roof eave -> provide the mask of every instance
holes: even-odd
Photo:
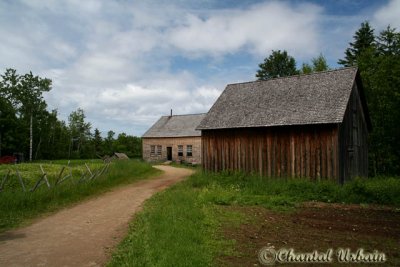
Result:
[[[305,126],[324,125],[328,125],[339,124],[343,122],[340,120],[335,120],[337,121],[323,122],[318,122],[302,123],[282,124],[261,125],[259,125],[241,126],[221,127],[216,127],[204,128],[206,127],[199,128],[195,128],[202,131],[205,130],[212,130],[227,129],[231,129],[250,128],[269,128],[276,127],[295,126]]]

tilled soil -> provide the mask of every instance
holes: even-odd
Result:
[[[312,252],[316,250],[320,252],[325,252],[331,247],[334,252],[333,258],[334,262],[326,264],[311,263],[275,263],[275,266],[400,266],[400,211],[393,208],[372,206],[316,203],[306,203],[292,212],[278,212],[259,207],[240,207],[234,206],[221,208],[243,213],[246,219],[240,226],[226,225],[221,230],[224,237],[231,240],[235,240],[235,246],[233,255],[220,257],[218,261],[220,265],[229,266],[263,266],[258,259],[258,253],[262,247],[272,247],[276,250],[293,248],[295,252]],[[374,264],[358,263],[338,263],[336,254],[340,248],[349,248],[353,253],[362,248],[367,252],[379,251],[385,253],[387,259],[385,263]]]

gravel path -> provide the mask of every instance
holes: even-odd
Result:
[[[158,177],[148,180],[140,181],[128,186],[122,187],[71,207],[62,210],[45,218],[41,219],[26,227],[0,234],[0,266],[103,266],[109,258],[112,250],[121,240],[127,232],[129,222],[135,212],[139,210],[143,202],[157,192],[183,179],[191,174],[191,170],[166,166],[154,166],[165,172]]]

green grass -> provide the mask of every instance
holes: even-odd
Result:
[[[153,168],[149,164],[135,160],[117,161],[111,164],[108,173],[101,176],[92,181],[84,183],[77,183],[81,173],[76,165],[72,173],[78,175],[71,180],[67,180],[65,183],[49,189],[44,184],[34,192],[23,192],[17,181],[16,177],[12,177],[11,187],[7,188],[2,192],[0,192],[0,232],[20,225],[25,222],[42,214],[60,209],[70,204],[75,203],[91,196],[99,194],[119,185],[131,183],[138,180],[147,178],[160,172]],[[28,169],[36,170],[37,164],[28,164],[18,165],[21,173],[28,185],[33,183],[37,177],[31,174],[33,178],[28,175]],[[54,180],[61,168],[54,163],[51,165],[42,165],[49,176],[50,183]],[[94,162],[89,165],[92,171],[97,163],[99,168],[103,164]],[[2,166],[3,170],[6,167]]]
[[[217,174],[197,172],[186,180],[156,195],[146,202],[143,210],[137,214],[131,224],[129,234],[120,245],[110,261],[108,266],[213,266],[219,264],[214,260],[221,255],[232,255],[235,240],[225,240],[222,236],[220,226],[222,222],[240,226],[244,219],[238,213],[221,209],[221,205],[236,205],[247,206],[260,205],[274,210],[285,211],[294,209],[296,204],[306,201],[311,201],[384,204],[400,206],[400,179],[394,178],[384,178],[365,180],[358,179],[343,186],[329,182],[322,182],[316,183],[303,180],[290,179],[286,180],[269,179],[237,173],[217,173]]]
[[[58,177],[61,170],[63,166],[67,166],[68,160],[58,160],[56,161],[44,161],[32,163],[25,163],[14,165],[0,165],[0,183],[6,173],[10,170],[10,175],[4,186],[4,191],[21,191],[22,189],[17,176],[16,170],[18,170],[27,189],[32,188],[35,184],[37,180],[41,178],[42,174],[40,167],[42,164],[43,169],[47,174],[48,180],[53,183]],[[77,181],[82,175],[86,171],[85,162],[92,172],[98,170],[104,166],[103,162],[100,160],[71,160],[69,166],[71,170],[73,177],[73,181]],[[62,174],[63,177],[68,174],[68,169],[64,169],[64,171]]]
[[[214,219],[213,208],[199,201],[201,192],[198,190],[188,190],[188,183],[184,182],[170,188],[163,193],[159,193],[146,202],[144,210],[135,216],[135,220],[131,225],[130,232],[128,236],[119,247],[118,251],[113,257],[108,266],[209,266],[212,262],[214,253],[219,246],[214,237],[218,222]]]
[[[63,165],[67,165],[69,161],[70,162],[70,166],[75,166],[84,165],[84,163],[91,164],[95,163],[100,164],[104,163],[103,162],[103,160],[99,159],[75,159],[73,160],[63,159],[61,160],[43,160],[33,162],[35,163],[43,163],[50,164]]]
[[[169,165],[173,167],[181,168],[185,168],[190,169],[197,171],[201,171],[202,169],[202,168],[201,164],[198,164],[194,166],[193,165],[189,165],[173,162],[172,161]]]
[[[248,175],[241,173],[226,173],[198,173],[191,179],[193,187],[206,188],[208,192],[206,197],[207,201],[218,204],[227,205],[233,204],[246,205],[262,205],[267,207],[279,209],[287,207],[292,207],[297,203],[307,201],[315,201],[345,203],[366,204],[378,204],[385,205],[400,206],[400,179],[395,177],[381,177],[370,179],[355,179],[342,186],[336,183],[328,181],[313,182],[302,179],[274,179]]]

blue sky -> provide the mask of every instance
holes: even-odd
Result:
[[[327,59],[331,68],[339,67],[336,62],[343,54],[354,33],[363,21],[368,20],[377,32],[389,25],[400,29],[400,1],[335,0],[325,1],[310,0],[270,1],[233,0],[229,1],[210,0],[198,1],[172,0],[168,1],[92,0],[23,0],[19,1],[3,0],[0,5],[0,72],[4,74],[5,68],[15,68],[21,74],[31,71],[37,75],[53,79],[53,89],[45,95],[50,110],[57,108],[61,120],[67,120],[68,115],[79,107],[84,109],[87,119],[104,134],[109,130],[141,136],[160,116],[169,114],[171,107],[178,114],[207,112],[228,83],[254,80],[258,64],[274,50],[285,50],[296,59],[299,66],[322,53]]]

